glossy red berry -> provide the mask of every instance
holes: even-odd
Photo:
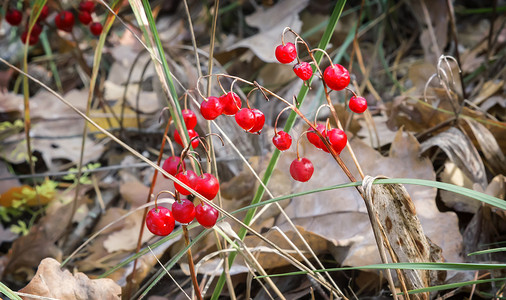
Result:
[[[252,110],[248,108],[244,108],[240,110],[235,114],[235,119],[238,125],[246,131],[250,130],[254,127],[256,123],[256,119],[255,114]]]
[[[37,22],[41,22],[45,20],[48,17],[49,13],[49,7],[46,5],[44,5],[41,10],[41,11],[37,20]]]
[[[365,98],[363,97],[357,96],[359,97],[353,96],[352,96],[349,102],[349,106],[350,110],[356,113],[363,113],[367,108],[367,102]]]
[[[183,171],[186,167],[184,161],[181,161],[180,157],[176,156],[169,156],[164,162],[162,166],[162,169],[174,176],[178,173]],[[164,175],[162,175],[166,178],[169,178]]]
[[[281,63],[286,64],[291,63],[297,56],[296,48],[294,44],[289,42],[284,45],[280,45],[276,47],[275,52],[276,59]]]
[[[73,14],[69,11],[61,11],[55,18],[55,24],[58,29],[68,32],[71,32],[73,27],[75,23],[75,19]]]
[[[242,103],[240,97],[234,92],[227,92],[229,93],[223,95],[219,98],[221,103],[223,107],[223,113],[227,115],[235,115],[240,109],[242,105]]]
[[[175,226],[175,220],[170,210],[164,207],[158,207],[150,210],[146,217],[146,225],[150,232],[156,235],[163,236],[169,235],[173,230]]]
[[[5,16],[6,21],[11,25],[14,26],[18,26],[22,21],[22,14],[19,10],[15,9],[11,9],[13,10],[8,10]]]
[[[197,132],[193,129],[189,129],[187,130],[189,138],[192,142],[191,141],[192,146],[194,149],[198,147],[199,143],[199,139],[196,139],[192,140],[195,137],[197,137],[199,136]],[[178,131],[176,130],[175,129],[174,136],[174,140],[175,142],[183,147],[184,147],[181,137]]]
[[[211,96],[207,100],[202,102],[200,109],[201,115],[207,120],[213,120],[215,119],[222,114],[223,110],[223,106],[219,98]]]
[[[197,174],[191,170],[188,170],[184,172],[177,173],[175,177],[186,185],[194,190],[196,190],[196,189],[198,185],[199,178]],[[185,195],[189,195],[192,193],[191,192],[179,184],[175,182],[174,181],[174,186],[175,188],[180,194]]]
[[[196,208],[196,218],[199,224],[206,228],[211,228],[215,225],[219,215],[218,211],[209,205],[205,205],[199,204]]]
[[[275,147],[281,151],[283,151],[289,149],[292,143],[292,137],[287,133],[283,131],[278,131],[272,140],[274,145],[277,146]]]
[[[294,73],[301,79],[305,81],[310,79],[313,74],[313,71],[310,64],[306,62],[302,62],[297,64],[293,66],[293,69]]]
[[[91,23],[92,22],[92,18],[90,13],[87,11],[80,11],[78,15],[78,18],[81,23],[85,25],[87,25]]]
[[[28,33],[29,32],[25,31],[21,34],[21,41],[25,44],[28,42],[29,45],[35,45],[39,40],[39,35],[36,35],[33,33],[32,32],[29,38],[29,40],[27,35]]]
[[[350,77],[349,73],[347,69],[341,65],[337,64],[332,64],[324,70],[324,75],[323,77],[325,82],[330,89],[338,91],[342,90],[347,87],[350,81]]]
[[[182,114],[185,125],[187,129],[194,129],[197,124],[197,119],[196,115],[192,110],[188,109],[184,109],[183,111],[182,109]]]
[[[339,154],[341,153],[341,152],[345,147],[347,143],[347,137],[344,131],[340,129],[336,128],[327,131],[327,135],[329,142],[334,150]]]
[[[323,142],[313,129],[310,129],[308,133],[307,132],[307,137],[310,143],[314,145],[316,147],[320,149],[326,148]],[[325,138],[326,136],[326,126],[323,124],[319,124],[317,125],[317,129]]]
[[[263,127],[265,123],[265,116],[261,110],[254,108],[252,109],[251,109],[255,116],[255,122],[254,126],[247,132],[260,134]]]
[[[305,182],[306,182],[311,178],[314,171],[314,168],[312,162],[308,159],[306,158],[298,159],[297,158],[291,163],[290,168],[290,173],[293,179],[298,181]]]
[[[82,1],[79,5],[79,10],[81,11],[85,11],[89,13],[91,13],[93,12],[95,7],[95,3],[92,1]]]
[[[97,22],[93,22],[90,26],[90,31],[93,35],[98,36],[102,33],[103,27],[101,23]]]
[[[184,198],[181,202],[175,201],[172,206],[172,212],[174,219],[180,223],[185,224],[192,222],[195,217],[195,208],[194,204],[190,201]]]
[[[196,190],[197,192],[206,198],[206,199],[211,200],[215,198],[219,190],[219,183],[216,177],[211,174],[207,173],[204,173],[198,180],[198,184]]]

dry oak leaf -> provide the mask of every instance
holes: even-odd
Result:
[[[52,258],[46,258],[41,261],[36,274],[32,280],[20,292],[34,295],[70,300],[74,299],[79,300],[89,300],[98,299],[102,300],[117,299],[121,299],[121,287],[112,280],[107,278],[90,280],[84,273],[78,272],[73,275],[67,270],[60,269],[60,263]]]

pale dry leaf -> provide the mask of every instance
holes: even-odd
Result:
[[[73,300],[71,299],[82,300],[80,299],[98,300],[121,299],[121,287],[112,280],[107,278],[101,279],[90,279],[83,273],[78,272],[73,275],[67,270],[60,269],[60,263],[52,258],[47,258],[42,260],[34,277],[27,286],[20,290],[20,292],[35,295],[60,299]]]
[[[465,172],[468,177],[485,188],[487,184],[486,174],[483,162],[478,152],[468,137],[461,131],[454,127],[452,127],[447,130],[436,135],[425,141],[421,145],[421,151],[422,153],[434,146],[438,147],[446,153],[450,160],[456,164],[459,168]]]
[[[504,80],[498,80],[494,81],[490,80],[490,81],[485,82],[481,88],[480,89],[479,94],[471,101],[476,105],[480,105],[484,101],[499,91],[502,90],[505,82]]]
[[[251,49],[255,55],[265,62],[276,62],[274,54],[274,50],[281,42],[281,33],[285,27],[291,27],[294,31],[299,32],[302,27],[302,23],[298,15],[308,4],[308,0],[283,0],[278,2],[273,6],[264,10],[264,8],[246,17],[245,20],[248,25],[259,29],[259,33],[238,42],[228,47],[225,51],[231,51],[231,50],[243,47]],[[285,42],[293,42],[293,36],[287,35]]]
[[[445,204],[447,206],[459,212],[476,213],[481,205],[480,202],[468,197],[459,194],[453,193],[449,191],[441,190],[440,193],[441,199]],[[473,190],[473,181],[459,168],[455,164],[451,162],[446,162],[444,166],[444,170],[440,174],[440,178],[441,182],[448,183],[468,188]]]
[[[104,241],[103,245],[108,252],[111,253],[117,251],[124,250],[126,251],[135,249],[137,245],[138,238],[140,226],[145,226],[142,224],[143,218],[143,210],[140,210],[132,214],[125,219],[125,224],[121,230],[109,234],[108,238]],[[156,235],[148,231],[149,230],[144,230],[142,238],[142,243],[146,242]]]
[[[286,208],[286,212],[295,224],[301,226],[306,230],[322,236],[337,246],[341,246],[340,263],[347,265],[356,266],[381,262],[363,200],[354,188],[347,188],[298,197],[292,200]],[[431,161],[418,155],[420,146],[416,139],[410,134],[399,131],[392,144],[389,157],[384,157],[369,146],[356,139],[350,142],[366,175],[387,175],[392,178],[414,178],[430,180],[436,180]],[[436,244],[443,248],[443,256],[449,261],[458,262],[462,260],[460,253],[462,238],[459,231],[457,218],[454,212],[440,213],[435,203],[436,189],[414,185],[406,185],[406,189],[413,200],[421,223],[426,235]],[[315,170],[312,179],[305,183],[293,182],[291,193],[327,186],[349,182],[349,180],[329,155],[317,149],[308,143],[305,138],[301,142],[300,154],[312,160]],[[278,166],[279,170],[288,170],[291,162],[295,157],[295,153],[288,151],[282,154]],[[344,150],[340,156],[354,174],[359,178],[348,151]],[[276,224],[286,231],[287,225],[281,217]]]

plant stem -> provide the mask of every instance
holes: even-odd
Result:
[[[188,247],[190,243],[189,235],[187,227],[187,225],[182,225],[184,238],[185,238],[185,245],[189,248],[188,249],[187,251],[188,261],[191,277],[194,289],[196,295],[198,300],[203,300],[198,284],[197,277],[196,277],[194,264],[191,251],[191,247]]]

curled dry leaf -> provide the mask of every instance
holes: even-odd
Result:
[[[471,119],[464,119],[471,129],[484,155],[487,162],[488,162],[487,166],[496,174],[506,174],[506,159],[498,144],[496,139],[493,135],[485,126],[478,122]]]
[[[486,174],[484,166],[478,152],[468,137],[461,131],[454,127],[452,127],[447,130],[429,139],[421,144],[421,153],[434,146],[437,146],[444,151],[452,162],[456,164],[459,168],[465,172],[465,174],[475,182],[479,183],[484,189],[487,184]]]
[[[409,195],[404,187],[398,184],[373,185],[375,178],[366,175],[363,181],[364,194],[367,202],[374,214],[372,224],[378,244],[382,247],[384,245],[393,262],[442,262],[441,252],[441,248],[429,242],[425,235],[422,227],[417,215],[416,209]],[[403,279],[408,289],[417,289],[435,285],[442,284],[446,276],[446,272],[430,272],[426,270],[401,270],[397,273],[403,275]],[[427,299],[429,294],[418,294],[414,296],[417,299]]]
[[[90,280],[84,273],[78,272],[73,275],[67,270],[60,269],[60,263],[52,258],[46,258],[42,260],[34,277],[27,286],[20,290],[19,292],[40,296],[71,300],[74,299],[104,300],[121,299],[121,287],[112,280],[107,278]]]

